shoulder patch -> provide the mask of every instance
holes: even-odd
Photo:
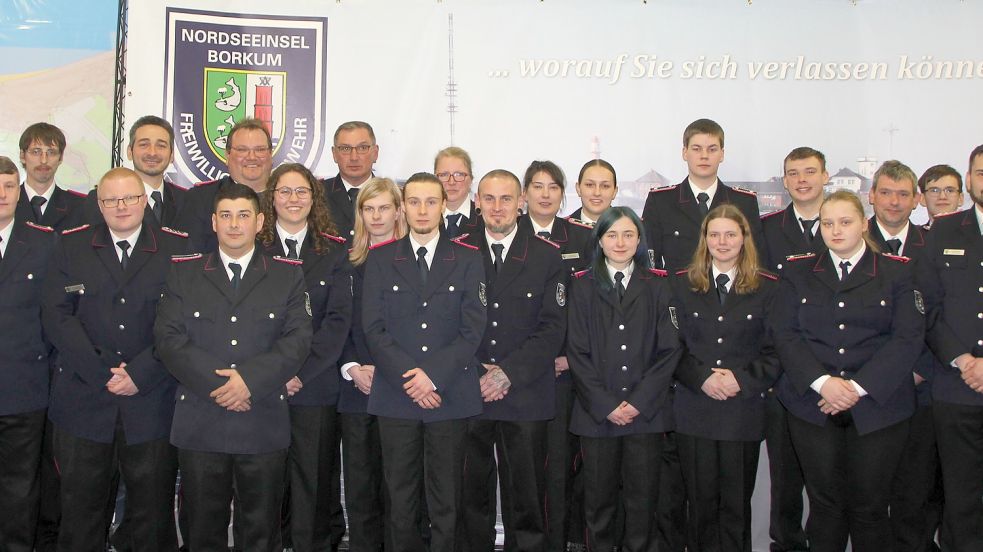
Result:
[[[394,238],[389,240],[372,245],[368,248],[370,250],[378,248],[387,245],[396,241],[398,239]]]
[[[189,234],[186,232],[170,228],[171,227],[162,226],[160,231],[173,235],[184,238],[188,238]]]
[[[50,233],[54,232],[54,228],[48,226],[37,224],[33,222],[29,221],[25,221],[25,225],[32,228],[45,232]]]
[[[449,241],[452,243],[472,250],[478,251],[476,250],[480,249],[476,246],[464,243],[460,240],[468,236],[467,235],[463,235]]]
[[[590,269],[586,269],[581,271],[574,273],[574,277],[579,279],[580,278],[581,278],[589,272],[590,272]]]
[[[89,193],[77,191],[72,189],[66,189],[65,191],[77,197],[82,198],[87,198]]]
[[[544,237],[537,234],[536,233],[535,237],[544,242],[558,249],[560,248],[560,245],[554,242],[549,239]]]
[[[320,235],[326,238],[336,242],[342,244],[346,243],[347,239],[324,232],[320,232]]]
[[[778,276],[769,272],[763,270],[759,270],[758,273],[761,277],[774,281],[778,281]]]
[[[786,257],[786,261],[791,262],[797,261],[805,259],[813,258],[816,256],[815,253],[804,253],[802,254],[790,255]]]
[[[88,224],[83,224],[83,225],[69,229],[63,230],[61,235],[67,235],[79,232],[89,228],[91,226]]]
[[[196,253],[192,254],[172,255],[171,259],[172,263],[180,263],[200,259],[204,256],[200,253]]]
[[[218,183],[220,181],[217,179],[215,180],[205,181],[196,183],[193,187],[199,187],[206,186]]]
[[[760,216],[760,220],[764,220],[773,216],[784,213],[784,209],[779,209],[781,210],[774,211]]]
[[[732,186],[731,189],[735,191],[756,197],[757,193],[754,191],[748,189],[735,186]]]
[[[910,258],[905,256],[894,255],[886,253],[881,253],[882,256],[904,264],[910,263]]]
[[[302,259],[292,259],[280,256],[273,256],[273,260],[287,264],[296,266],[300,266],[304,264]]]
[[[571,217],[568,217],[566,220],[574,225],[593,230],[594,226],[582,220]]]
[[[678,188],[678,184],[672,184],[670,185],[665,185],[657,187],[654,187],[650,189],[649,193],[661,192],[666,191],[673,190]]]
[[[668,276],[668,272],[669,271],[661,269],[652,268],[648,269],[649,272],[660,277],[666,277]]]

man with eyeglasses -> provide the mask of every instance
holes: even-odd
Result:
[[[258,194],[264,193],[266,184],[272,170],[272,139],[266,125],[257,119],[247,117],[237,121],[228,134],[226,150],[228,174],[220,179],[196,184],[187,194],[184,207],[174,220],[175,227],[189,233],[195,249],[202,252],[211,252],[217,248],[217,240],[211,224],[214,199],[219,191],[231,186],[236,183],[248,186]]]
[[[341,124],[336,130],[333,139],[332,156],[340,171],[335,177],[323,180],[329,206],[333,220],[338,228],[339,235],[349,240],[354,236],[354,212],[357,196],[361,185],[373,175],[373,167],[378,158],[379,150],[374,132],[370,124],[362,121],[349,121]]]
[[[172,255],[187,252],[187,235],[144,224],[145,190],[139,175],[127,168],[115,168],[103,176],[98,187],[98,203],[105,222],[64,231],[53,256],[51,271],[45,283],[42,316],[45,332],[59,353],[56,374],[52,386],[48,416],[54,427],[54,453],[61,477],[62,520],[58,540],[58,550],[97,550],[106,546],[105,507],[112,499],[113,480],[118,469],[127,488],[127,522],[133,535],[139,537],[139,550],[174,550],[176,546],[173,505],[177,460],[175,449],[168,443],[176,384],[154,353],[152,328]]]
[[[928,213],[929,221],[927,227],[931,226],[936,217],[954,212],[961,208],[963,201],[963,187],[962,178],[959,172],[949,165],[940,164],[933,166],[926,170],[918,181],[918,186],[921,191],[921,205],[925,207]]]
[[[466,234],[476,234],[481,233],[484,227],[484,221],[476,208],[475,202],[470,199],[473,179],[471,158],[467,151],[461,148],[452,146],[444,149],[437,153],[434,162],[434,168],[435,174],[440,181],[447,195],[446,206],[443,213],[443,226],[448,236],[452,238]]]
[[[174,133],[171,124],[162,118],[152,115],[148,115],[137,119],[130,128],[127,156],[133,163],[133,169],[140,177],[143,183],[147,199],[145,218],[160,226],[173,227],[178,213],[184,202],[186,190],[166,179],[165,172],[173,160]],[[102,221],[102,216],[98,206],[98,195],[96,190],[91,190],[87,198],[85,212],[85,223],[96,224]]]
[[[57,127],[43,122],[39,122],[31,125],[23,132],[19,140],[20,160],[26,174],[17,208],[17,216],[21,219],[52,227],[58,232],[81,224],[85,194],[72,190],[65,190],[55,184],[56,173],[63,160],[66,144],[65,134]]]

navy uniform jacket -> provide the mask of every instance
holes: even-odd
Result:
[[[179,383],[170,443],[184,449],[231,454],[260,454],[285,449],[290,445],[290,423],[285,383],[298,372],[307,356],[313,336],[310,310],[302,269],[297,264],[272,259],[257,249],[244,271],[238,291],[233,291],[229,277],[218,253],[212,253],[173,263],[166,282],[165,295],[160,304],[154,332],[160,358]],[[233,412],[217,405],[208,395],[229,380],[214,373],[216,369],[237,369],[250,391],[251,409],[245,412]]]
[[[58,232],[75,227],[84,223],[83,218],[83,207],[86,195],[73,190],[65,190],[55,184],[50,201],[45,204],[41,220],[37,221],[40,225],[53,227]],[[25,189],[26,184],[22,184],[19,198],[15,213],[16,220],[27,221],[34,221],[34,213]]]
[[[921,290],[924,286],[918,279],[919,275],[918,264],[925,255],[927,239],[929,231],[913,223],[910,223],[901,254],[911,260],[916,280],[916,289]],[[926,380],[915,387],[919,404],[926,405],[931,404],[932,387],[931,380],[936,370],[939,363],[926,343],[912,370]],[[876,223],[874,216],[869,221],[869,234],[873,241],[884,251],[890,251]]]
[[[594,250],[593,229],[575,219],[555,217],[549,240],[560,246],[561,257],[566,272],[570,275],[589,267],[592,259]],[[529,215],[524,215],[519,220],[519,226],[526,226],[532,231],[532,223]]]
[[[128,445],[164,438],[169,434],[174,406],[175,382],[154,353],[153,324],[172,255],[186,253],[188,237],[163,231],[151,223],[145,222],[130,253],[127,271],[122,270],[109,229],[105,224],[89,226],[63,234],[52,260],[52,270],[45,286],[43,321],[46,333],[59,353],[48,416],[59,429],[81,438],[103,443],[113,443],[117,417],[121,420]],[[139,390],[135,396],[120,396],[109,392],[104,386],[113,375],[109,369],[122,363]]]
[[[338,363],[339,368],[350,362],[367,365],[374,365],[374,361],[366,340],[365,331],[362,322],[362,300],[364,283],[365,267],[364,263],[355,268],[346,258],[347,269],[352,279],[353,308],[351,325],[343,352]],[[338,411],[344,413],[366,413],[368,406],[368,396],[356,388],[351,381],[341,381],[338,402]]]
[[[457,234],[458,236],[466,234],[474,234],[482,232],[484,229],[484,222],[482,217],[474,202],[470,201],[470,208],[471,216],[466,218],[464,216],[459,223],[459,230]],[[443,217],[443,222],[446,222],[446,217]]]
[[[366,262],[362,304],[364,329],[371,355],[377,364],[367,411],[375,415],[428,422],[467,418],[483,411],[478,381],[483,369],[475,358],[486,322],[485,273],[479,253],[472,247],[453,242],[440,233],[426,285],[422,284],[414,252],[407,237],[372,249]],[[416,405],[404,391],[402,373],[417,367],[422,368],[432,381],[442,400],[441,407],[428,410]]]
[[[810,242],[804,236],[800,224],[795,215],[791,202],[785,209],[768,214],[761,217],[762,234],[764,242],[756,244],[761,264],[776,272],[780,272],[787,261],[787,257],[808,253],[817,253],[826,248],[819,230],[817,222],[814,228],[815,232],[814,239]]]
[[[163,205],[161,221],[157,225],[181,229],[174,224],[183,205],[188,190],[165,180],[162,187],[163,191]],[[83,222],[94,225],[102,223],[104,219],[98,205],[97,187],[89,192],[84,204]],[[148,201],[145,211],[144,219],[149,218],[157,223],[150,205],[148,196]],[[209,229],[211,228],[209,217]]]
[[[569,431],[578,435],[593,437],[613,437],[634,434],[664,432],[673,430],[669,391],[674,370],[682,355],[682,350],[669,308],[671,303],[671,290],[664,271],[642,269],[636,265],[623,300],[619,303],[615,290],[603,291],[590,270],[579,273],[571,284],[567,354],[574,381],[576,393]],[[605,418],[623,401],[631,403],[641,413],[630,425],[618,427]]]
[[[235,181],[227,174],[221,179],[197,183],[194,187],[190,188],[185,195],[182,207],[172,221],[173,227],[189,233],[192,245],[192,250],[203,252],[213,252],[217,250],[217,239],[212,226],[212,216],[214,212],[214,200],[219,190],[231,185]]]
[[[880,255],[868,250],[842,284],[828,252],[792,260],[785,267],[773,323],[776,341],[784,372],[777,385],[778,396],[790,413],[805,421],[822,426],[828,418],[817,406],[822,397],[809,387],[819,376],[828,375],[854,380],[868,392],[850,411],[858,432],[862,435],[905,420],[913,414],[916,403],[911,370],[923,346],[925,321],[917,306],[911,267],[894,257]]]
[[[340,174],[330,179],[324,179],[323,182],[332,220],[338,228],[339,235],[350,241],[354,236],[354,206],[342,180]]]
[[[488,320],[477,356],[480,362],[499,365],[512,384],[502,400],[485,403],[481,418],[493,420],[528,421],[553,419],[555,412],[555,379],[554,360],[561,352],[566,332],[566,289],[568,278],[564,271],[558,246],[533,234],[531,225],[518,224],[509,250],[506,255],[500,272],[496,274],[485,232],[463,236],[460,241],[476,247],[484,261],[487,283]]]
[[[347,269],[347,250],[343,246],[344,240],[328,234],[322,234],[329,241],[320,255],[314,249],[310,232],[300,250],[306,288],[310,296],[313,336],[308,357],[297,374],[303,385],[302,389],[289,399],[290,405],[309,406],[337,405],[339,389],[339,378],[337,362],[341,354],[351,322],[352,304],[352,281]],[[268,255],[286,257],[280,238],[274,235],[274,242],[264,249]]]
[[[916,267],[928,307],[930,323],[926,340],[940,362],[933,376],[933,399],[954,404],[983,406],[983,394],[975,392],[964,383],[958,370],[950,363],[965,352],[983,358],[983,265],[983,243],[974,206],[966,210],[935,219],[927,237],[924,255]]]
[[[777,278],[769,273],[760,272],[760,288],[751,294],[738,294],[732,289],[722,306],[712,280],[709,293],[698,293],[691,289],[686,269],[672,276],[675,311],[685,351],[674,376],[680,384],[675,389],[674,408],[677,432],[707,439],[734,441],[760,441],[763,437],[765,421],[765,393],[777,379],[781,370],[768,321],[778,292]],[[700,388],[716,367],[728,368],[732,371],[741,389],[737,396],[722,401],[715,400],[704,393]]]
[[[703,218],[700,213],[698,205],[687,177],[681,184],[653,189],[649,192],[644,208],[643,217],[651,256],[656,264],[668,269],[674,271],[688,266],[699,240],[700,228]],[[724,203],[730,203],[738,207],[749,221],[755,245],[764,243],[756,196],[753,192],[727,186],[719,180],[717,190],[709,205],[710,210]]]
[[[49,377],[48,363],[50,348],[43,335],[41,320],[42,286],[47,275],[52,253],[57,242],[57,236],[53,229],[27,222],[15,216],[10,237],[0,265],[0,326],[3,330],[0,334],[0,416],[25,413],[45,408],[48,403]]]

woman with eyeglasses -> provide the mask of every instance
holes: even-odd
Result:
[[[288,454],[287,492],[289,508],[289,525],[285,537],[295,550],[314,550],[330,547],[329,514],[325,507],[332,492],[331,474],[334,469],[339,379],[335,368],[343,350],[352,319],[351,279],[347,267],[344,239],[337,237],[326,203],[324,188],[305,166],[292,163],[281,165],[272,172],[261,199],[265,220],[258,239],[268,254],[294,259],[302,265],[309,296],[309,307],[314,333],[310,354],[296,376],[286,383],[289,397],[291,428],[291,443]]]
[[[361,294],[365,263],[370,249],[403,237],[407,232],[400,190],[391,179],[373,178],[363,184],[355,205],[354,238],[348,256],[353,279],[351,283],[355,307],[352,326],[340,361],[342,380],[338,409],[341,414],[343,463],[350,550],[381,551],[386,538],[384,528],[387,510],[383,493],[384,486],[379,435],[376,417],[367,413],[368,396],[371,391],[375,369],[374,362],[368,348],[361,320]]]
[[[584,164],[579,173],[575,188],[578,195],[583,205],[571,214],[571,218],[592,226],[598,221],[600,216],[610,207],[618,192],[616,171],[613,166],[608,162],[602,159],[595,159]]]
[[[580,436],[583,465],[587,541],[594,550],[612,550],[616,540],[616,512],[619,500],[624,509],[624,533],[620,546],[627,551],[651,550],[655,545],[654,521],[659,491],[659,463],[665,432],[673,430],[668,396],[672,375],[683,352],[670,313],[671,290],[665,272],[649,268],[643,225],[632,209],[614,206],[601,215],[594,232],[595,253],[590,269],[578,273],[571,284],[567,352],[576,392],[570,430]]]
[[[674,400],[677,443],[689,507],[687,534],[692,552],[725,551],[751,551],[751,502],[764,428],[765,394],[780,374],[780,366],[767,321],[778,291],[777,277],[761,269],[749,222],[737,207],[725,203],[711,210],[701,225],[699,243],[688,268],[673,275],[674,310],[685,352],[675,374],[677,383]]]
[[[483,220],[471,197],[473,180],[472,161],[467,151],[459,147],[451,146],[438,152],[434,160],[434,173],[439,180],[447,195],[446,204],[443,214],[443,225],[445,232],[452,238],[465,234],[469,234],[482,231],[484,227]]]
[[[779,398],[789,411],[789,432],[802,466],[810,508],[806,530],[812,552],[843,552],[849,539],[855,552],[890,550],[893,540],[888,515],[891,483],[908,434],[909,421],[916,405],[912,368],[924,345],[924,303],[913,285],[913,278],[906,258],[879,254],[867,231],[869,226],[859,197],[842,189],[827,196],[820,209],[820,232],[828,250],[791,258],[785,267],[773,322],[775,338],[784,372],[776,385]]]

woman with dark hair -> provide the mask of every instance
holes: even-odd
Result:
[[[631,208],[615,207],[604,212],[594,229],[595,251],[591,268],[575,275],[570,296],[567,353],[575,385],[576,395],[570,430],[581,438],[585,487],[585,512],[588,542],[595,550],[611,550],[615,542],[615,516],[619,496],[625,512],[622,549],[628,551],[650,550],[654,545],[654,521],[659,490],[659,460],[665,432],[672,430],[668,395],[672,374],[682,354],[678,333],[669,310],[671,294],[665,272],[649,268],[642,223]]]
[[[602,159],[594,159],[584,164],[581,169],[575,186],[577,194],[581,197],[582,206],[572,213],[571,218],[589,225],[594,225],[602,214],[610,207],[617,194],[617,178],[615,169],[610,163]]]
[[[767,323],[778,290],[777,277],[761,269],[748,221],[740,210],[730,203],[713,208],[702,221],[699,242],[688,269],[679,271],[671,280],[680,335],[686,351],[675,373],[677,384],[674,400],[676,436],[688,502],[688,539],[692,552],[751,551],[751,502],[764,428],[764,394],[781,373],[778,358]]]
[[[267,253],[301,261],[307,287],[314,334],[310,353],[297,375],[287,383],[291,424],[291,443],[288,454],[289,540],[296,551],[322,549],[330,546],[330,513],[327,509],[334,485],[330,477],[335,468],[338,389],[338,374],[335,368],[344,347],[352,316],[351,281],[345,260],[344,239],[337,237],[326,203],[324,186],[301,164],[283,164],[272,172],[261,200],[265,221],[258,238]]]
[[[784,372],[777,385],[778,397],[789,410],[789,431],[803,470],[810,509],[806,530],[812,552],[843,552],[849,539],[855,552],[888,550],[893,542],[888,513],[891,483],[908,434],[909,421],[916,405],[912,368],[924,344],[924,303],[913,287],[913,278],[906,258],[878,254],[867,233],[868,223],[858,196],[842,189],[826,197],[820,209],[820,230],[828,251],[794,257],[786,264],[773,322],[775,338]]]
[[[338,409],[341,414],[343,464],[350,549],[354,551],[377,551],[389,548],[385,528],[386,512],[379,431],[376,417],[367,413],[367,405],[375,370],[375,363],[369,351],[361,321],[361,302],[365,263],[371,248],[404,237],[407,231],[400,190],[392,180],[374,177],[362,185],[355,204],[354,237],[348,257],[353,278],[352,285],[355,307],[352,326],[340,361],[342,381]]]

